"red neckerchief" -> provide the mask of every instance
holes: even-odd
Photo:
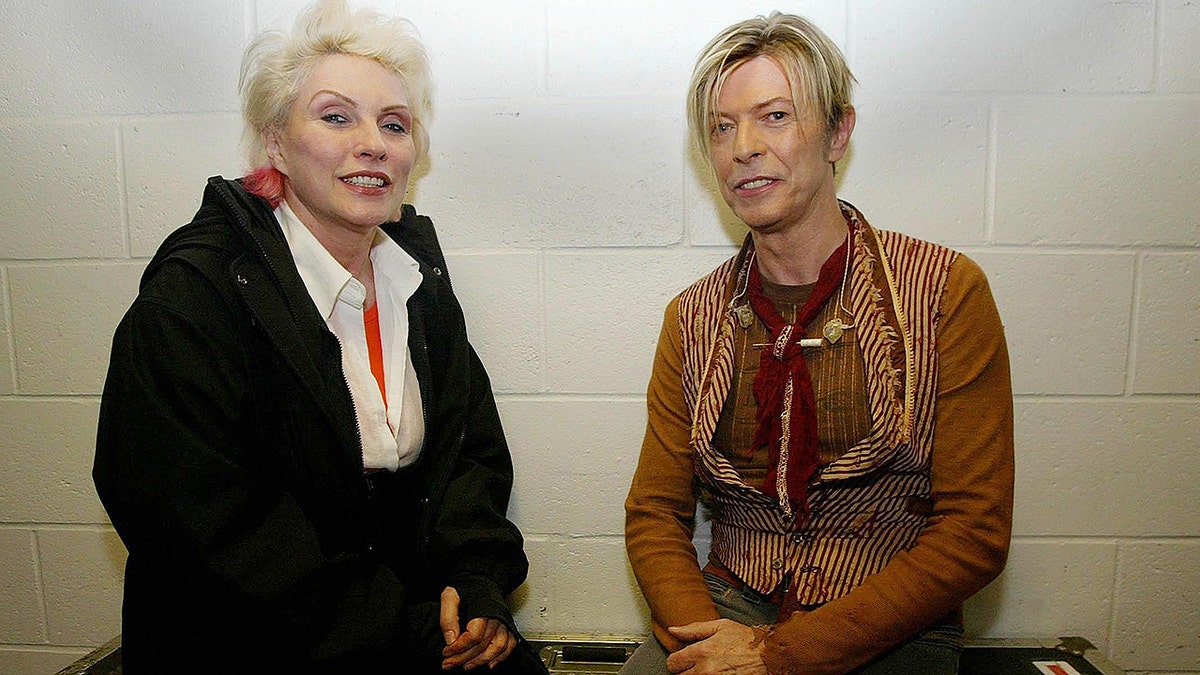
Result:
[[[804,327],[816,317],[838,288],[847,262],[848,238],[824,263],[810,297],[797,312],[795,322],[788,325],[765,294],[757,262],[751,265],[747,290],[751,307],[768,328],[768,343],[760,357],[760,366],[753,385],[757,406],[757,425],[753,440],[755,447],[769,446],[768,470],[762,489],[764,493],[777,499],[787,519],[799,514],[801,523],[808,516],[807,486],[819,463],[817,424],[813,388],[799,341],[805,335]]]

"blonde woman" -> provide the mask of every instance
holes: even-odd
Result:
[[[210,179],[195,220],[168,237],[145,271],[139,294],[116,332],[101,410],[94,474],[99,494],[128,551],[123,620],[123,672],[435,672],[482,667],[515,674],[545,670],[518,633],[505,600],[528,571],[521,534],[506,516],[513,468],[486,373],[469,342],[432,223],[403,202],[412,168],[428,148],[429,80],[425,51],[403,22],[333,1],[316,4],[299,17],[291,33],[266,33],[247,48],[242,75],[243,109],[254,169],[244,180]]]

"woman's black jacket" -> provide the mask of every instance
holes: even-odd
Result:
[[[423,281],[411,300],[409,344],[427,418],[425,443],[414,474],[384,521],[394,520],[402,540],[382,543],[369,503],[355,414],[341,365],[340,348],[308,295],[269,205],[230,180],[211,178],[195,220],[169,236],[144,272],[139,294],[116,331],[101,407],[93,475],[98,493],[128,552],[124,590],[123,645],[125,672],[227,672],[290,668],[305,672],[436,664],[443,641],[438,625],[438,593],[453,585],[463,598],[462,621],[483,615],[513,623],[504,599],[523,581],[528,567],[519,530],[505,517],[513,477],[511,460],[486,374],[466,335],[461,309],[452,291],[432,222],[405,205],[401,220],[382,229],[419,262]]]

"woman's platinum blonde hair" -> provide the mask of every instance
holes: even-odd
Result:
[[[271,31],[261,34],[249,44],[243,56],[239,84],[242,100],[246,156],[251,170],[268,164],[263,132],[283,128],[300,89],[319,60],[327,55],[340,54],[364,57],[378,62],[400,79],[409,102],[412,118],[412,132],[418,158],[428,153],[429,139],[426,123],[431,111],[431,88],[428,58],[412,24],[403,18],[389,17],[369,9],[348,10],[343,0],[318,0],[298,16],[290,33]]]
[[[851,95],[854,79],[842,53],[829,37],[805,18],[776,11],[765,17],[759,16],[730,26],[715,37],[701,52],[692,76],[687,101],[687,118],[692,141],[707,161],[713,128],[717,117],[716,103],[721,89],[729,75],[738,65],[764,54],[776,61],[788,77],[794,107],[798,114],[814,114],[825,123],[827,133],[835,129],[851,106]]]

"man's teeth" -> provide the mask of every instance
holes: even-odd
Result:
[[[758,179],[744,183],[740,187],[744,189],[756,189],[766,185],[771,181],[767,179]]]
[[[383,187],[385,183],[384,179],[376,177],[360,176],[351,176],[353,177],[343,178],[342,180],[353,185],[365,187]]]

